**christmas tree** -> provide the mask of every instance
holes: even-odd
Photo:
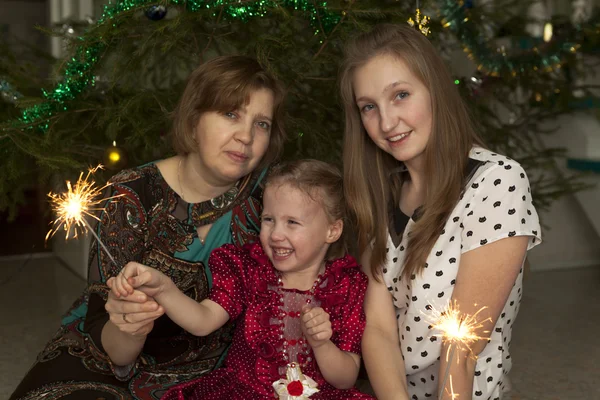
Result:
[[[68,57],[56,61],[52,82],[35,80],[17,56],[11,56],[7,45],[1,45],[4,56],[0,62],[0,154],[4,173],[0,175],[0,210],[13,208],[21,201],[23,183],[35,180],[43,185],[75,175],[90,166],[103,162],[109,169],[97,178],[102,180],[122,169],[170,155],[169,118],[189,72],[205,60],[220,54],[246,54],[254,56],[283,80],[288,90],[286,127],[290,137],[285,158],[310,157],[340,163],[344,119],[338,99],[337,72],[346,38],[379,22],[409,23],[429,37],[451,64],[457,57],[457,48],[465,52],[471,61],[463,68],[454,68],[455,78],[489,147],[520,161],[530,175],[537,208],[544,209],[559,196],[584,188],[576,176],[561,174],[555,166],[564,149],[543,146],[544,123],[556,116],[598,104],[587,86],[581,85],[583,56],[597,50],[600,34],[597,14],[566,21],[533,12],[533,3],[513,0],[483,1],[429,0],[418,3],[388,0],[359,1],[267,0],[173,0],[169,1],[119,0],[105,6],[102,16],[79,32],[55,30],[69,43]]]

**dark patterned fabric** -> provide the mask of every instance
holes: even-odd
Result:
[[[232,202],[220,199],[194,204],[187,204],[168,186],[155,164],[150,164],[124,171],[113,177],[107,195],[119,197],[107,200],[95,230],[116,261],[115,266],[95,239],[91,242],[88,284],[86,290],[65,315],[58,331],[39,355],[35,364],[10,398],[25,400],[34,399],[158,399],[174,384],[201,376],[213,370],[220,362],[231,340],[232,327],[230,323],[207,337],[196,337],[183,330],[165,315],[157,320],[137,361],[130,368],[113,366],[103,348],[100,340],[102,329],[109,317],[104,308],[108,293],[107,280],[118,273],[127,262],[136,261],[157,269],[169,276],[180,289],[190,297],[199,301],[207,297],[212,280],[207,261],[212,249],[228,243],[240,246],[257,240],[262,192],[260,184],[261,173],[246,177],[238,183],[238,194]],[[213,224],[203,245],[198,238],[196,227]]]

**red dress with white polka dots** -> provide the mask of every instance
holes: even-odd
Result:
[[[222,367],[203,377],[174,387],[162,398],[168,400],[266,399],[276,397],[272,383],[285,377],[287,363],[293,361],[301,364],[303,373],[318,383],[319,392],[309,398],[314,399],[374,399],[354,389],[344,390],[337,389],[326,382],[320,372],[311,350],[302,339],[298,312],[309,297],[312,303],[320,306],[329,313],[333,332],[332,341],[340,350],[360,354],[360,344],[365,325],[363,302],[368,280],[353,257],[349,256],[327,262],[325,272],[313,291],[303,291],[281,288],[278,284],[278,275],[258,242],[239,248],[232,245],[226,245],[212,252],[209,263],[213,278],[210,299],[220,304],[237,324],[232,344]]]

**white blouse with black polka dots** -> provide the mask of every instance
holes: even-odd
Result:
[[[387,263],[383,270],[384,281],[392,295],[397,314],[401,350],[405,359],[409,394],[413,400],[437,399],[439,361],[442,342],[429,327],[432,321],[428,316],[435,310],[441,311],[447,306],[451,298],[462,254],[479,247],[507,237],[518,236],[530,236],[528,250],[540,243],[541,235],[538,216],[533,206],[528,178],[523,169],[517,162],[506,157],[475,146],[470,153],[470,159],[481,162],[468,183],[461,199],[457,204],[427,259],[422,275],[413,276],[407,281],[400,281],[407,240],[406,236],[414,222],[411,217],[400,238],[391,233],[388,237]],[[490,341],[479,356],[476,367],[472,399],[501,400],[504,378],[511,368],[509,349],[512,325],[518,312],[522,291],[523,268],[522,267],[513,288],[494,329]]]

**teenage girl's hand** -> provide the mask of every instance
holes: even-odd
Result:
[[[332,328],[329,315],[327,312],[320,307],[311,308],[309,305],[305,305],[302,310],[301,323],[303,333],[309,344],[313,349],[317,348],[328,342],[332,336]]]

